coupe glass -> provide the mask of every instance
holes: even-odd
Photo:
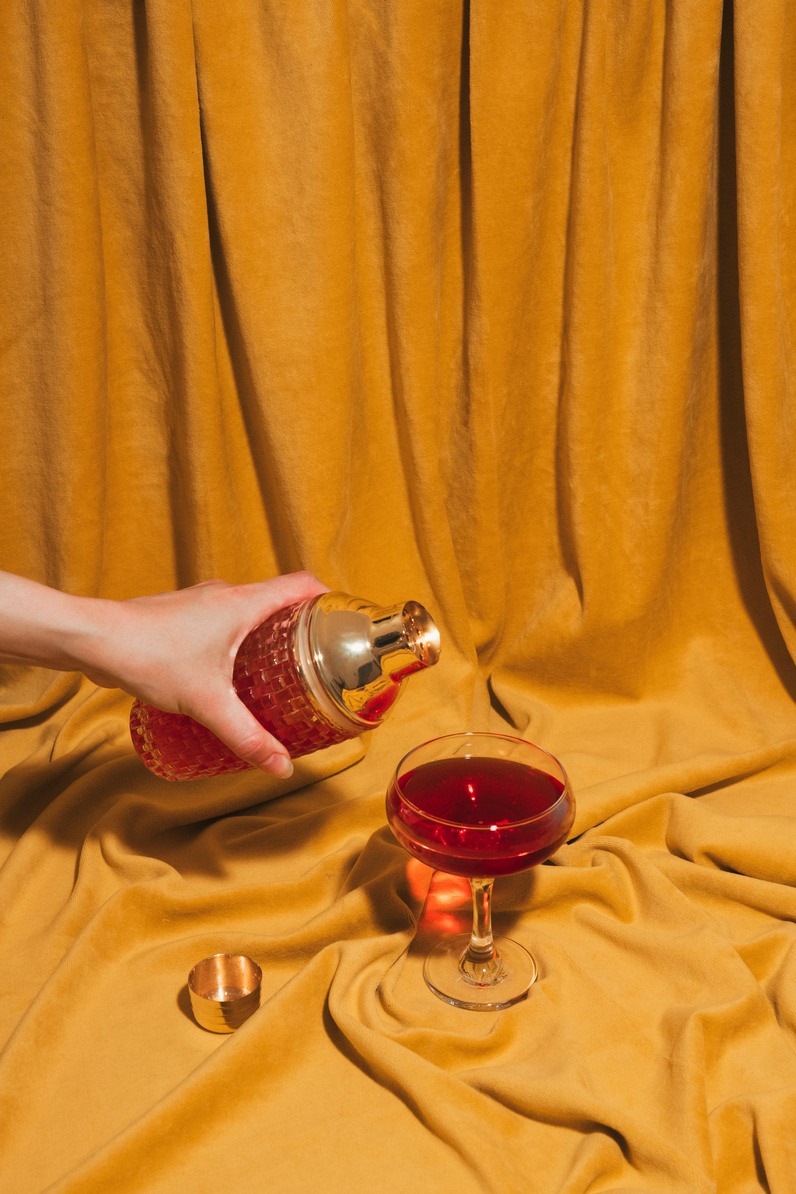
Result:
[[[470,879],[473,902],[472,934],[446,938],[425,958],[424,975],[429,988],[440,998],[453,1005],[473,1010],[499,1010],[525,998],[538,973],[535,961],[522,945],[506,937],[493,938],[491,923],[492,890],[495,877],[527,870],[551,856],[565,841],[574,821],[575,802],[562,764],[540,747],[515,737],[492,733],[468,732],[441,737],[415,748],[400,761],[387,793],[387,818],[397,839],[414,857],[438,870]]]

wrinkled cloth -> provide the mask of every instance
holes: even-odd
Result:
[[[11,0],[0,7],[1,567],[75,593],[122,598],[221,577],[239,583],[307,567],[331,586],[384,603],[415,598],[434,612],[444,640],[439,666],[412,680],[390,720],[373,735],[300,760],[289,783],[256,772],[177,785],[155,779],[132,753],[128,698],[72,675],[4,667],[0,695],[0,1192],[11,1194],[183,1194],[214,1189],[445,1194],[745,1194],[796,1190],[796,365],[796,10],[784,0],[572,0],[564,5],[501,0],[290,0]],[[462,887],[408,859],[385,824],[384,791],[399,757],[426,738],[468,727],[512,732],[546,745],[568,768],[579,808],[571,842],[535,871],[496,881],[496,923],[535,953],[541,973],[526,1002],[494,1015],[461,1011],[434,998],[421,979],[423,949],[468,917]],[[214,952],[245,952],[263,967],[262,1008],[231,1036],[206,1033],[192,1021],[185,980],[193,963]]]

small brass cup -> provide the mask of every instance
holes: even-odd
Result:
[[[188,985],[193,1014],[198,1024],[207,1030],[219,1033],[230,1033],[239,1027],[259,1006],[262,974],[259,966],[246,955],[220,953],[204,959],[195,965],[189,974]]]

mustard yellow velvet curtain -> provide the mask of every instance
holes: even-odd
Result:
[[[4,1194],[170,1194],[217,1189],[442,1194],[781,1193],[796,1186],[796,362],[796,9],[780,0],[311,0],[7,0],[0,8],[0,480],[0,566],[73,592],[120,598],[220,577],[240,582],[307,567],[332,586],[379,601],[422,600],[445,636],[440,666],[417,680],[372,743],[350,743],[302,761],[288,785],[256,773],[172,786],[146,773],[128,742],[129,699],[71,675],[5,668],[0,696],[0,1191]],[[384,824],[383,789],[398,757],[423,739],[468,726],[510,730],[542,743],[564,760],[579,800],[575,836],[549,866],[497,883],[497,918],[538,955],[542,973],[527,1002],[494,1017],[447,1008],[424,989],[414,937],[431,875],[410,866]],[[197,959],[225,949],[250,954],[264,969],[263,1007],[234,1037],[211,1036],[190,1020],[184,982]]]

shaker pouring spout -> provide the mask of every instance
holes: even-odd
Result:
[[[383,671],[395,679],[422,669],[435,665],[440,656],[440,635],[435,623],[426,609],[414,600],[406,603],[375,610],[369,615],[372,622],[372,634],[371,641],[374,653],[379,660]]]

